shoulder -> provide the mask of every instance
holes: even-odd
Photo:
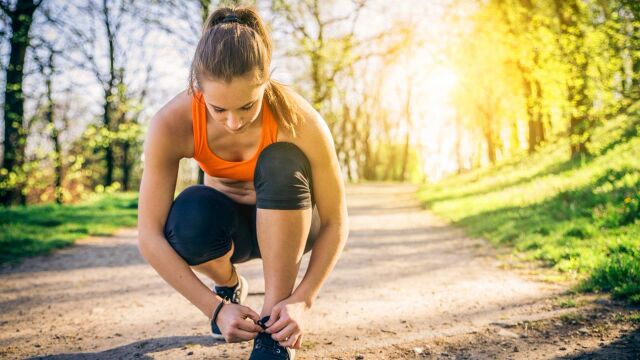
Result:
[[[303,151],[311,163],[312,167],[322,171],[326,170],[337,175],[338,163],[333,139],[329,127],[320,114],[313,108],[309,102],[300,95],[291,89],[287,89],[303,117],[303,121],[296,125],[295,130],[295,136],[290,136],[285,140],[295,144]]]
[[[287,88],[287,93],[293,100],[301,115],[303,120],[295,126],[295,136],[289,136],[288,140],[298,145],[298,143],[305,144],[303,143],[316,142],[330,143],[333,148],[333,139],[329,127],[322,117],[312,106],[306,99],[292,89]]]
[[[192,101],[192,96],[185,90],[175,96],[163,106],[158,111],[152,118],[149,127],[147,135],[147,142],[155,142],[171,144],[171,148],[175,155],[181,157],[191,157],[193,154],[193,133],[191,107]]]

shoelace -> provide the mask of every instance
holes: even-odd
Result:
[[[284,351],[284,347],[280,346],[276,340],[272,339],[271,334],[265,333],[259,333],[255,340],[254,339],[255,344],[254,348],[258,350],[260,349],[264,349],[275,353],[280,354]],[[266,324],[270,317],[266,316],[256,322],[259,326],[265,329],[267,328]]]

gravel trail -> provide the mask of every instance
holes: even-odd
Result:
[[[497,323],[541,320],[558,314],[548,307],[548,300],[565,290],[562,286],[537,282],[513,271],[503,270],[491,247],[481,240],[467,238],[459,229],[449,226],[420,207],[415,197],[415,186],[402,184],[362,184],[347,187],[351,230],[349,240],[340,260],[306,319],[306,335],[303,349],[298,352],[298,359],[354,358],[346,355],[380,349],[379,356],[368,354],[366,358],[385,358],[384,348],[418,340],[475,333]],[[0,358],[73,358],[109,359],[130,358],[153,359],[248,358],[252,343],[228,344],[210,339],[206,320],[195,308],[168,286],[140,256],[136,246],[136,230],[126,228],[112,237],[94,237],[81,240],[74,246],[43,256],[27,259],[18,265],[6,266],[0,270]],[[237,267],[250,283],[249,305],[259,312],[264,292],[261,261],[255,260]],[[309,257],[307,253],[299,277],[300,281]]]

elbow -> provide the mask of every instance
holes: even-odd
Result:
[[[149,263],[152,256],[152,245],[153,241],[151,236],[147,233],[139,230],[137,245],[138,250],[141,256]]]
[[[323,225],[324,228],[329,229],[328,231],[334,234],[334,238],[336,238],[339,242],[343,244],[346,242],[349,235],[349,226],[348,217],[338,218],[333,221],[329,221]]]
[[[138,237],[137,245],[138,251],[143,258],[148,262],[148,253],[149,255],[148,248],[148,240],[144,240],[146,239],[141,233]]]

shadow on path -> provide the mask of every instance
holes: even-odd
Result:
[[[605,345],[594,351],[589,351],[576,355],[562,357],[556,358],[561,360],[570,359],[578,359],[582,360],[591,359],[600,359],[635,360],[640,359],[640,328],[621,337],[615,341],[607,345]]]
[[[112,268],[118,268],[133,265],[138,265],[145,264],[145,262],[139,253],[136,243],[120,243],[107,245],[103,244],[80,243],[73,246],[56,251],[50,254],[27,259],[18,264],[10,265],[5,265],[0,274],[2,275],[27,274],[32,274],[40,272],[65,271],[84,269],[90,269],[103,267]]]
[[[214,339],[210,336],[173,336],[143,340],[124,345],[114,348],[99,352],[70,353],[40,356],[28,358],[29,359],[120,359],[124,358],[153,359],[146,354],[164,351],[187,346],[198,345],[205,347],[218,346],[226,343],[223,341]]]

